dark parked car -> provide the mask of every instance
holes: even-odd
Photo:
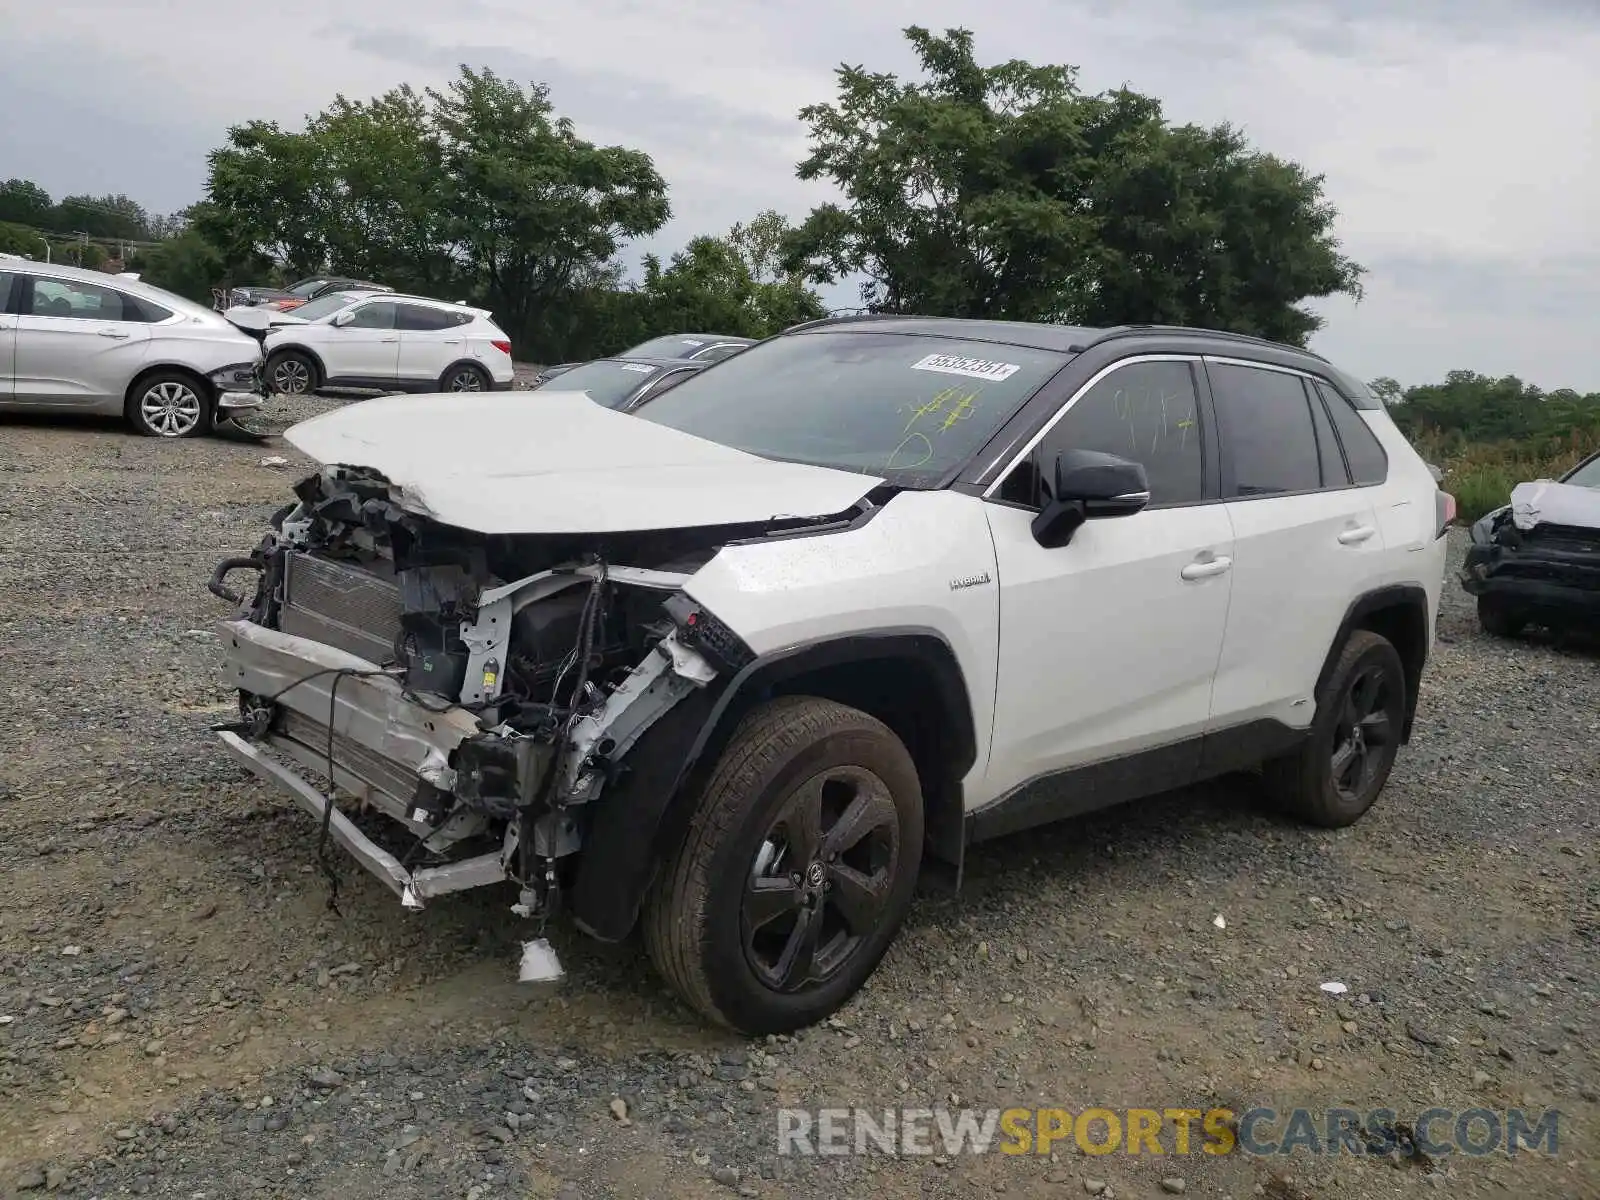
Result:
[[[1514,636],[1530,623],[1558,629],[1600,629],[1600,455],[1597,451],[1557,480],[1521,482],[1511,491],[1511,503],[1485,515],[1470,528],[1471,541],[1460,577],[1465,590],[1476,597],[1480,622],[1485,631],[1496,636]]]
[[[611,356],[615,359],[659,360],[679,360],[709,363],[732,355],[754,344],[757,339],[733,335],[693,333],[660,336]],[[534,380],[535,387],[558,375],[573,369],[582,364],[570,362],[544,368]]]
[[[592,400],[606,407],[623,411],[631,411],[709,365],[707,361],[675,359],[628,359],[618,356],[577,364],[560,373],[560,384],[551,387],[552,391],[583,391]],[[535,382],[532,391],[547,386],[549,380]]]
[[[270,304],[287,311],[334,290],[393,291],[386,285],[341,276],[325,275],[303,279],[284,288],[255,285],[239,286],[225,292],[218,288],[214,296],[216,308],[223,309],[237,305],[254,306]]]

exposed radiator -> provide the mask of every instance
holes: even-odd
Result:
[[[281,631],[333,646],[382,665],[394,658],[394,647],[400,630],[401,606],[399,587],[394,580],[353,565],[321,559],[301,552],[290,552],[285,567],[284,601],[278,619]]]

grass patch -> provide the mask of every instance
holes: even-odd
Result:
[[[1600,431],[1573,430],[1571,434],[1546,438],[1472,444],[1448,435],[1423,433],[1412,440],[1424,458],[1445,470],[1444,489],[1456,497],[1459,520],[1467,524],[1508,503],[1511,491],[1518,483],[1545,478],[1555,479],[1576,465],[1600,444]]]

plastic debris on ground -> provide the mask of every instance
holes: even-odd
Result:
[[[519,983],[554,983],[565,976],[557,955],[547,939],[539,938],[523,944],[519,975]]]

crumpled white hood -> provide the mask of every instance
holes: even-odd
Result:
[[[1512,520],[1518,529],[1527,531],[1542,523],[1575,527],[1600,529],[1600,489],[1585,487],[1548,480],[1536,480],[1515,485],[1511,493]]]
[[[292,446],[322,464],[365,467],[382,473],[397,489],[403,506],[448,524],[488,534],[625,532],[826,516],[846,510],[882,480],[858,473],[769,460],[598,405],[581,393],[542,389],[473,395],[455,394],[386,397],[352,404],[290,427],[283,436]]]

